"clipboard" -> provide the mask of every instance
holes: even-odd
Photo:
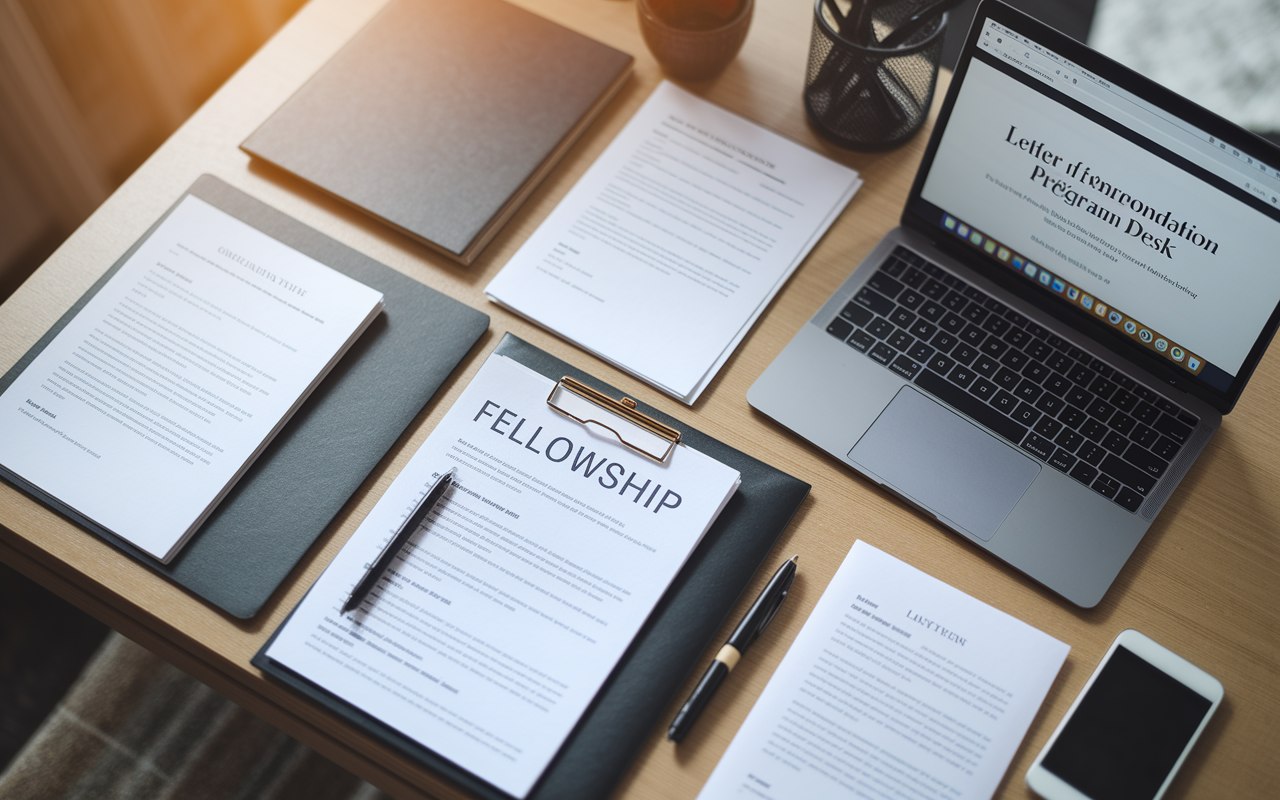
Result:
[[[740,471],[742,483],[666,592],[560,750],[527,797],[531,800],[607,796],[623,775],[701,655],[807,495],[811,486],[640,403],[623,403],[615,389],[508,332],[494,351],[563,384],[565,377],[610,401],[597,404],[606,423],[634,417],[617,411],[619,405],[679,434],[679,441]],[[509,795],[364,712],[336,698],[264,656],[275,634],[250,662],[276,680],[296,690],[340,718],[485,800],[513,800]]]
[[[485,331],[489,316],[438,292],[322,234],[211,175],[202,175],[115,263],[0,380],[0,392],[7,388],[153,233],[187,193],[193,195],[300,252],[385,294],[384,313],[374,320],[265,449],[180,552],[166,565],[0,466],[0,478],[228,614],[244,619],[254,616]]]

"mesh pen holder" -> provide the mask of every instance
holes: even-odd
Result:
[[[947,17],[946,13],[898,46],[890,48],[859,45],[839,33],[824,0],[816,0],[814,22],[803,99],[808,119],[823,136],[842,146],[861,151],[887,150],[906,141],[919,130],[927,116],[932,101],[945,35]],[[875,29],[889,33],[931,0],[915,0],[875,4],[872,13]]]

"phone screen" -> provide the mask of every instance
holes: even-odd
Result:
[[[1041,763],[1043,767],[1094,800],[1149,800],[1154,797],[1212,705],[1211,701],[1122,646],[1118,646]]]

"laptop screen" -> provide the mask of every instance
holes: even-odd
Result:
[[[1076,327],[1081,327],[1149,370],[1227,410],[1236,398],[1280,321],[1280,160],[1273,149],[1226,122],[1014,11],[989,3],[980,9],[903,221],[934,228],[930,235],[943,246]]]

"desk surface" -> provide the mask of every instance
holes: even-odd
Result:
[[[800,100],[813,5],[792,0],[756,0],[756,19],[741,55],[719,79],[690,87],[705,97],[861,171],[866,184],[766,312],[692,410],[486,301],[482,290],[606,146],[662,77],[638,34],[633,5],[625,0],[515,0],[520,4],[637,56],[635,76],[473,266],[462,267],[240,152],[237,145],[376,12],[381,2],[313,0],[125,183],[0,310],[0,371],[7,370],[201,173],[209,172],[385,264],[492,315],[492,328],[259,615],[247,623],[230,619],[9,487],[0,485],[0,558],[284,730],[397,796],[461,796],[455,787],[331,719],[311,704],[266,680],[248,661],[341,547],[507,330],[722,440],[813,484],[813,491],[733,614],[735,622],[780,560],[798,551],[803,566],[788,604],[678,750],[655,728],[615,795],[621,798],[692,798],[705,781],[855,539],[859,537],[1072,645],[1071,653],[999,790],[998,797],[1028,797],[1022,775],[1114,636],[1125,627],[1139,628],[1218,676],[1226,686],[1226,700],[1168,796],[1267,797],[1280,780],[1280,608],[1280,428],[1272,422],[1280,383],[1280,353],[1273,347],[1241,399],[1097,609],[1079,611],[751,410],[744,393],[784,345],[897,218],[924,146],[924,135],[888,154],[852,154],[827,146],[806,125]],[[690,685],[715,652],[713,646],[696,666]]]

